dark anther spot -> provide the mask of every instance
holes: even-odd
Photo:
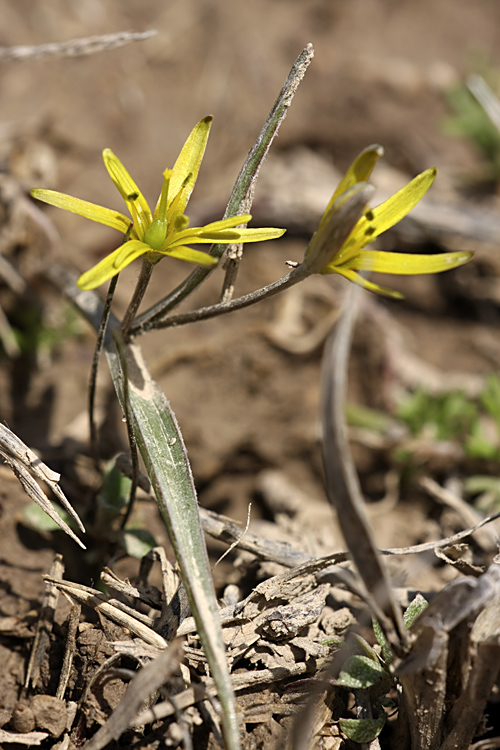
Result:
[[[375,217],[373,211],[369,209],[365,214],[365,218],[369,221],[373,221]]]
[[[133,192],[127,196],[127,199],[131,201],[135,201],[138,199],[139,195],[137,192]]]
[[[369,226],[365,231],[365,236],[368,237],[372,236],[375,232],[376,228],[373,226]]]

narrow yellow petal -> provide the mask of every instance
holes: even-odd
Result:
[[[424,196],[434,182],[437,172],[436,168],[430,168],[417,176],[413,180],[387,200],[373,209],[369,209],[353,231],[353,238],[365,245],[372,241],[376,237],[393,226],[406,216]]]
[[[346,268],[358,271],[365,270],[369,271],[402,275],[410,275],[438,273],[455,268],[469,261],[473,256],[473,252],[452,252],[429,255],[365,250],[360,252],[357,256],[338,267],[342,269]]]
[[[81,275],[77,282],[77,286],[84,291],[91,290],[96,288],[117,274],[136,258],[150,250],[149,246],[136,240],[132,240],[125,243],[110,254],[93,267]]]
[[[115,251],[114,255],[113,266],[120,271],[140,256],[152,250],[151,246],[139,240],[133,240],[126,242],[119,248],[119,252]]]
[[[287,229],[265,227],[263,228],[240,228],[233,230],[239,233],[239,237],[238,242],[245,243],[249,243],[258,242],[276,239],[284,235]]]
[[[169,195],[169,201],[173,200],[182,188],[182,198],[177,208],[178,213],[184,213],[188,201],[194,187],[205,150],[212,122],[212,116],[207,116],[200,121],[192,131],[185,143],[179,155],[173,168],[170,180]],[[189,175],[192,175],[186,186],[182,187]]]
[[[182,244],[243,243],[259,242],[269,240],[276,239],[282,236],[286,230],[275,228],[252,228],[214,229],[215,224],[204,227],[187,229],[176,234],[168,244],[167,249],[173,248]]]
[[[247,224],[253,217],[249,214],[245,214],[243,215],[239,215],[216,221],[206,225],[202,228],[205,230],[218,229],[222,230],[232,228],[241,225]]]
[[[322,273],[337,273],[345,278],[369,291],[373,292],[397,299],[403,299],[404,295],[397,291],[386,288],[369,281],[351,269],[342,267],[338,268],[333,268],[329,270],[326,270]]]
[[[110,149],[103,150],[103,160],[106,168],[112,180],[126,204],[134,220],[134,224],[139,237],[143,237],[144,233],[148,228],[152,220],[152,216],[148,203],[136,184],[122,163]]]
[[[188,262],[206,266],[210,266],[215,265],[219,259],[206,253],[201,252],[185,246],[178,246],[176,247],[170,248],[162,254],[164,254]]]
[[[360,182],[366,182],[369,178],[379,158],[384,155],[384,150],[382,146],[375,144],[364,149],[355,160],[348,169],[345,175],[337,187],[327,207],[323,216],[325,217],[333,204],[339,197],[356,184]]]
[[[35,198],[48,204],[71,212],[118,230],[124,234],[128,231],[131,223],[130,219],[118,212],[56,191],[41,189],[33,189],[30,194]]]

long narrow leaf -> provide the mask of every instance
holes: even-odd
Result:
[[[225,740],[228,750],[240,750],[240,739],[236,715],[235,699],[226,659],[217,605],[198,509],[197,499],[186,449],[174,414],[164,394],[149,374],[140,349],[135,345],[130,344],[123,347],[127,363],[129,406],[135,425],[137,444],[152,483],[160,511],[168,530],[170,539],[175,551],[212,677],[216,685],[221,706]],[[102,304],[95,293],[79,291],[76,287],[76,278],[59,265],[53,266],[50,276],[64,291],[97,331],[102,311]],[[123,377],[120,359],[111,330],[120,330],[116,319],[112,318],[103,344],[114,386],[120,401],[123,397]]]

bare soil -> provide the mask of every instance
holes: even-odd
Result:
[[[57,210],[46,210],[61,239],[52,244],[36,218],[18,210],[18,198],[34,186],[52,188],[122,210],[99,153],[111,146],[152,200],[159,190],[162,170],[172,164],[191,127],[208,112],[215,115],[211,138],[189,213],[193,225],[221,217],[235,178],[296,55],[311,41],[316,55],[262,172],[262,187],[257,189],[253,225],[293,226],[285,239],[246,250],[236,294],[240,295],[274,281],[286,272],[285,260],[300,260],[312,228],[334,187],[334,169],[343,170],[362,148],[374,142],[384,145],[386,170],[374,171],[374,183],[393,192],[418,171],[435,164],[440,169],[431,200],[499,210],[496,186],[484,195],[466,196],[462,186],[485,165],[472,143],[447,136],[442,122],[449,113],[445,92],[472,70],[499,72],[500,7],[495,0],[428,0],[274,1],[185,0],[177,3],[92,0],[40,2],[0,0],[1,45],[36,45],[123,30],[159,30],[152,39],[86,57],[1,63],[0,178],[2,249],[26,284],[20,291],[1,281],[0,302],[9,322],[23,337],[22,350],[0,359],[0,418],[61,475],[61,486],[89,529],[85,553],[59,532],[47,532],[30,525],[24,513],[31,504],[7,466],[0,466],[0,726],[12,733],[15,705],[30,706],[35,695],[55,696],[68,624],[69,604],[60,596],[46,657],[28,688],[23,686],[44,591],[43,574],[49,572],[56,552],[64,555],[65,579],[96,587],[103,566],[134,582],[140,562],[124,554],[96,524],[96,496],[100,482],[89,459],[86,417],[86,391],[95,335],[71,314],[68,304],[46,279],[46,268],[57,258],[83,271],[115,247],[112,231]],[[345,294],[347,282],[321,276],[284,295],[230,316],[148,336],[141,341],[150,369],[171,402],[184,434],[202,506],[246,524],[248,504],[252,503],[250,531],[286,541],[314,557],[345,548],[334,513],[325,496],[319,443],[320,369],[324,339]],[[349,391],[350,401],[394,416],[401,395],[419,387],[437,393],[454,386],[476,399],[488,374],[499,369],[497,243],[449,232],[428,236],[401,230],[381,240],[386,248],[403,246],[478,250],[473,263],[445,277],[387,278],[381,282],[406,293],[401,303],[368,296],[362,303],[353,347]],[[352,446],[378,547],[401,547],[441,538],[471,524],[417,484],[424,475],[455,489],[472,474],[498,475],[497,462],[467,459],[461,445],[436,447],[433,436],[418,446],[411,473],[396,462],[390,441],[370,442],[362,430],[352,430]],[[64,700],[72,705],[82,698],[84,678],[112,653],[107,643],[117,637],[114,627],[83,608],[78,656]],[[390,569],[396,585],[433,594],[462,573],[434,557],[404,558]],[[246,748],[282,741],[283,713],[264,706],[293,700],[277,684],[264,695],[259,713],[246,693],[240,703],[248,712]],[[98,376],[102,458],[127,451],[126,435],[104,363]],[[234,552],[213,570],[218,594],[234,583],[243,598],[259,580],[278,572],[276,565],[255,564]],[[69,738],[76,747],[86,742],[118,703],[126,683],[116,678],[76,720]],[[168,536],[153,502],[142,495],[134,512],[133,524],[148,529],[171,558]],[[166,260],[154,275],[148,299],[155,300],[184,277],[184,265]],[[498,523],[488,543],[470,543],[471,562],[488,566],[496,549]],[[124,311],[137,273],[135,265],[121,275],[115,310]],[[197,295],[196,305],[216,301],[223,274],[219,269]],[[160,733],[128,737],[129,747],[164,747],[168,739]],[[495,705],[490,702],[477,734],[500,735]],[[85,623],[104,636],[93,656],[84,642]],[[352,747],[330,727],[317,747]],[[298,219],[294,201],[302,186],[309,196]],[[213,563],[227,546],[207,539]],[[50,731],[42,746],[54,747],[64,732]],[[205,747],[208,741],[198,727],[194,746]],[[382,745],[394,748],[389,731]],[[325,171],[316,178],[315,163]]]

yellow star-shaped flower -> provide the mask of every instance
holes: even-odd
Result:
[[[92,268],[81,275],[77,283],[81,290],[94,289],[117,274],[125,267],[138,257],[145,255],[151,263],[156,263],[164,255],[207,266],[217,264],[217,258],[187,246],[192,244],[233,243],[258,242],[278,238],[284,234],[285,229],[267,228],[248,228],[239,226],[251,220],[251,215],[245,214],[213,222],[202,227],[188,228],[189,220],[184,213],[196,181],[211,127],[212,117],[207,116],[197,124],[186,141],[172,170],[164,170],[162,190],[153,213],[144,196],[121,162],[110,149],[103,150],[103,158],[106,169],[125,202],[132,219],[119,212],[59,192],[42,189],[34,189],[30,192],[34,198],[119,230],[127,237],[122,245]]]
[[[335,241],[341,227],[341,215],[350,201],[354,202],[367,193],[367,180],[383,150],[380,146],[373,146],[362,152],[353,163],[338,186],[324,213],[317,230],[310,243],[303,263],[314,272],[325,274],[336,273],[369,290],[393,297],[403,297],[400,293],[372,283],[360,275],[358,271],[368,271],[404,275],[430,274],[452,269],[465,263],[473,256],[473,252],[453,252],[434,254],[412,254],[364,249],[380,235],[404,218],[424,196],[434,182],[437,172],[435,168],[427,169],[387,200],[374,208],[362,207],[355,218],[361,216],[339,248]]]

